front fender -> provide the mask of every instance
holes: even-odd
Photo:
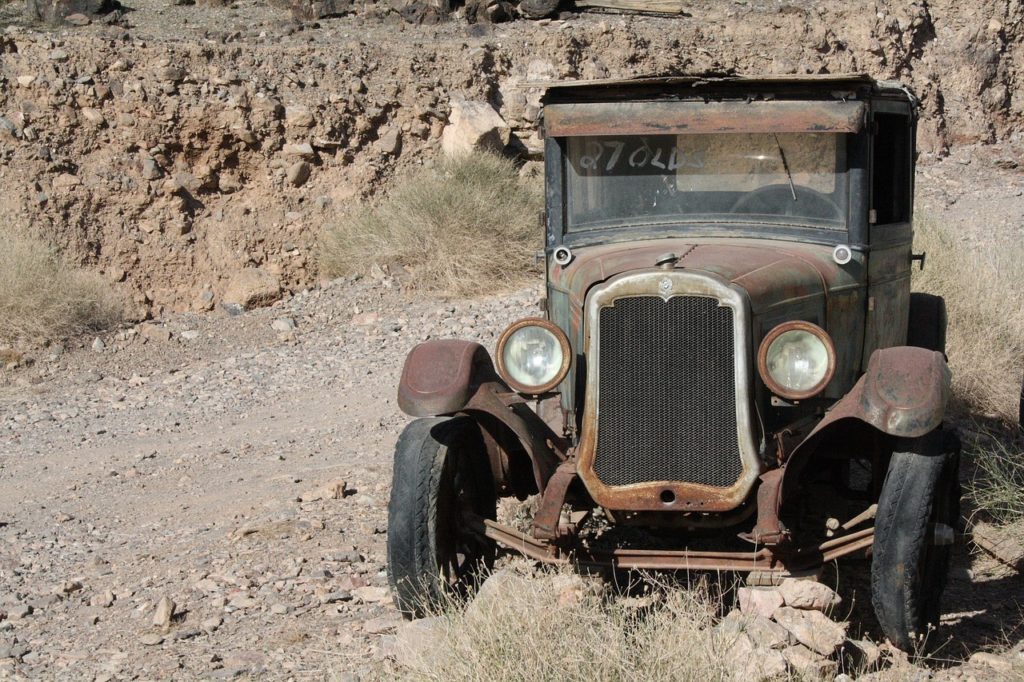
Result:
[[[398,391],[398,406],[405,413],[414,417],[436,416],[456,413],[463,409],[480,384],[496,378],[492,360],[484,347],[476,342],[452,339],[428,341],[417,345],[409,353],[404,364]]]
[[[763,481],[758,497],[759,514],[754,536],[764,539],[781,537],[784,532],[779,524],[777,512],[783,500],[793,489],[803,470],[818,449],[843,440],[864,438],[866,447],[870,447],[872,431],[903,438],[917,438],[931,432],[941,424],[951,390],[951,375],[942,353],[916,347],[892,347],[877,350],[871,355],[867,370],[850,392],[836,403],[808,435],[793,449],[779,473],[769,472],[772,478]]]
[[[941,424],[951,391],[951,375],[942,353],[916,347],[891,347],[877,350],[870,357],[867,371],[848,394],[838,401],[801,443],[794,450],[789,459],[789,463],[797,463],[815,449],[839,425],[853,420],[871,426],[881,432],[895,437],[916,438],[931,432]]]
[[[428,341],[415,346],[407,356],[399,384],[398,405],[403,412],[414,417],[440,416],[462,413],[475,417],[484,432],[492,430],[493,423],[483,418],[486,414],[500,422],[519,443],[532,465],[534,482],[538,491],[542,492],[559,464],[566,459],[565,444],[536,413],[527,408],[511,389],[498,378],[489,354],[482,345],[469,341],[449,339]],[[508,485],[510,478],[510,466],[500,433],[491,432],[487,450],[496,483],[502,488]]]

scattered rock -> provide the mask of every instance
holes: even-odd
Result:
[[[397,128],[393,127],[388,129],[378,138],[377,145],[379,151],[383,154],[391,156],[396,156],[400,153],[401,143],[401,131]]]
[[[244,308],[251,308],[271,304],[281,296],[281,288],[279,278],[275,275],[259,268],[247,268],[238,272],[230,281],[222,299],[224,303],[238,305]]]
[[[798,644],[783,650],[783,655],[789,666],[798,674],[801,679],[830,679],[835,676],[838,666],[836,661],[824,658],[802,644]]]
[[[510,141],[511,129],[497,111],[488,102],[470,101],[454,96],[451,102],[451,112],[448,125],[443,130],[441,143],[443,151],[449,156],[457,156],[474,151],[488,151],[501,152]]]
[[[426,673],[435,667],[433,662],[442,650],[445,636],[446,620],[442,617],[437,616],[410,621],[399,625],[394,635],[387,640],[384,647],[388,655],[400,665],[413,671]]]
[[[100,352],[105,350],[106,346],[104,342],[98,337],[96,337],[91,345],[92,350],[96,352]]]
[[[762,616],[766,618],[771,618],[777,609],[784,604],[784,598],[776,588],[747,587],[740,587],[738,591],[739,610],[746,614]]]
[[[345,496],[347,489],[347,482],[342,479],[337,479],[323,486],[299,496],[299,501],[304,502],[308,502],[320,500],[332,500],[341,499]]]
[[[162,644],[164,640],[163,636],[157,633],[148,633],[143,635],[139,639],[140,643],[145,646],[156,646]]]
[[[846,624],[836,623],[819,611],[796,609],[784,606],[776,610],[774,617],[777,623],[787,630],[801,643],[823,656],[831,656],[845,641]]]
[[[171,331],[162,325],[152,324],[147,323],[139,326],[139,336],[150,341],[163,342],[169,342],[172,337]]]
[[[786,606],[802,609],[813,609],[825,611],[841,603],[841,598],[833,589],[826,585],[816,581],[787,578],[783,580],[777,590],[783,599]]]
[[[316,157],[316,153],[313,148],[309,143],[303,143],[299,144],[285,144],[283,148],[283,152],[285,155],[296,156],[308,161],[313,161]]]
[[[218,616],[208,618],[202,621],[201,628],[208,633],[212,633],[219,629],[223,622],[223,618]]]
[[[175,612],[176,606],[175,602],[166,596],[163,596],[157,604],[152,620],[152,624],[156,627],[164,629],[169,629],[173,617]]]
[[[374,312],[365,312],[363,313],[359,313],[353,316],[350,320],[350,324],[354,326],[369,326],[377,324],[381,319],[379,314]]]
[[[735,662],[732,679],[738,682],[759,682],[776,678],[785,674],[787,668],[785,659],[780,651],[772,649],[760,649],[746,633],[739,633],[727,646],[725,653],[726,659]]]
[[[288,167],[286,174],[287,181],[291,186],[298,187],[302,186],[309,179],[311,172],[311,167],[309,163],[305,161],[299,161]]]
[[[286,108],[285,117],[288,127],[309,128],[313,127],[315,123],[313,115],[308,107],[301,105],[291,105]]]
[[[273,330],[284,333],[294,331],[296,328],[296,324],[293,318],[279,318],[274,320],[271,324]]]

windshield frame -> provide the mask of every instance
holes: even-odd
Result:
[[[568,161],[566,137],[546,137],[545,142],[545,163],[547,215],[546,250],[563,244],[573,246],[684,236],[764,238],[830,245],[843,244],[862,246],[867,244],[867,163],[869,148],[867,134],[861,132],[846,134],[847,194],[845,227],[825,227],[789,220],[782,216],[773,218],[760,215],[725,217],[720,215],[704,219],[693,216],[684,220],[666,220],[633,222],[624,220],[620,226],[568,230],[568,181],[566,167]]]

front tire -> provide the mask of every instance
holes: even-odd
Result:
[[[472,527],[481,518],[495,519],[496,499],[484,444],[477,424],[468,417],[417,419],[405,428],[396,446],[387,535],[388,577],[396,605],[407,616],[421,617],[441,603],[446,595],[464,595],[473,587],[480,572],[493,566],[497,546]]]
[[[896,647],[912,653],[922,649],[929,631],[939,624],[940,598],[947,579],[951,550],[951,538],[944,544],[936,544],[936,526],[940,525],[955,531],[959,517],[958,442],[955,435],[945,432],[941,428],[921,438],[901,441],[891,460],[878,504],[873,548],[872,579],[873,605],[884,634]]]

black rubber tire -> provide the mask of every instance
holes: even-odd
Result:
[[[907,345],[945,353],[946,347],[947,313],[944,299],[940,296],[918,292],[913,292],[910,297],[907,341]]]
[[[469,594],[482,570],[492,567],[497,552],[494,542],[470,531],[464,517],[467,512],[482,518],[495,519],[496,499],[484,444],[477,424],[468,417],[417,419],[404,429],[396,445],[387,534],[388,578],[396,605],[407,617],[422,617],[441,601],[446,594]]]
[[[959,442],[955,435],[940,428],[921,438],[901,441],[890,462],[877,508],[872,565],[872,597],[875,612],[885,636],[896,646],[910,654],[923,651],[929,631],[939,624],[941,597],[948,573],[952,545],[934,545],[933,524],[942,523],[956,530],[959,522],[960,489],[958,476]]]

